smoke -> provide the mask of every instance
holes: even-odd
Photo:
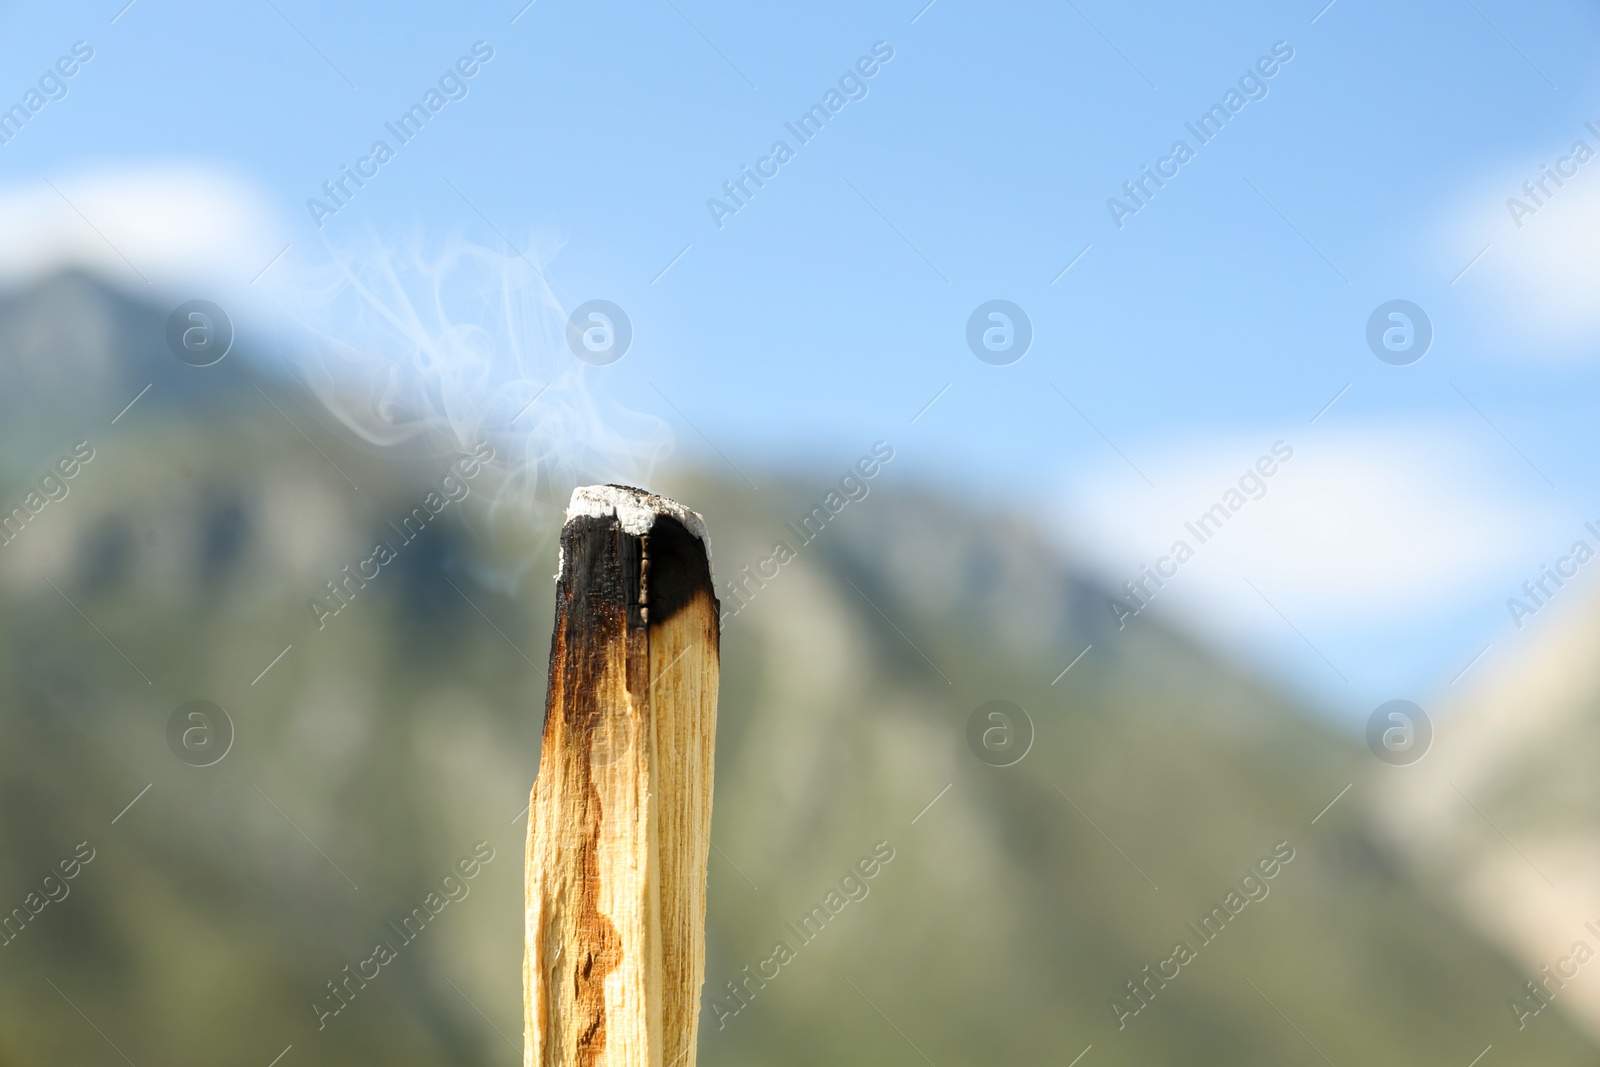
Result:
[[[528,514],[564,504],[574,485],[606,481],[646,484],[673,444],[670,428],[658,418],[623,407],[608,397],[603,379],[617,369],[580,362],[566,344],[567,314],[533,255],[496,251],[455,237],[430,245],[424,238],[388,239],[369,231],[328,248],[328,262],[286,276],[278,291],[286,311],[305,331],[299,367],[312,391],[351,432],[379,447],[409,446],[434,455],[456,455],[486,441],[495,448],[493,509]]]

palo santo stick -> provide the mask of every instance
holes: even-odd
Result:
[[[704,962],[704,919],[719,662],[719,606],[713,592],[707,540],[700,516],[669,500],[622,486],[591,486],[575,490],[561,537],[561,561],[540,767],[532,795],[526,868],[525,1067],[693,1067]]]

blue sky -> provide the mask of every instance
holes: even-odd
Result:
[[[1278,440],[1295,455],[1160,594],[1156,605],[1353,721],[1392,697],[1443,703],[1461,669],[1485,670],[1587,593],[1588,569],[1519,632],[1504,601],[1600,521],[1594,463],[1600,161],[1560,163],[1579,139],[1600,152],[1592,6],[1475,0],[1412,4],[1024,5],[1000,10],[948,0],[744,11],[688,0],[620,4],[512,3],[346,9],[291,0],[227,4],[112,2],[0,6],[0,103],[10,104],[83,40],[94,54],[0,151],[0,219],[22,236],[0,251],[0,278],[14,284],[62,260],[88,260],[131,288],[219,299],[260,332],[290,335],[282,285],[364,242],[468,243],[538,262],[561,309],[602,298],[623,307],[635,330],[632,349],[612,367],[581,367],[557,346],[538,364],[611,410],[646,413],[669,426],[679,454],[817,477],[819,485],[880,437],[898,449],[893,478],[1040,515],[1113,584],[1135,576]],[[991,298],[1019,304],[1035,332],[1027,356],[1006,367],[982,362],[966,347],[967,316]],[[1422,306],[1435,334],[1425,358],[1406,367],[1380,362],[1364,339],[1373,309],[1394,298]],[[492,53],[408,144],[385,130],[479,42]],[[395,155],[319,230],[306,203],[382,138]],[[807,144],[787,129],[876,47],[892,54]],[[1119,228],[1106,202],[1182,139],[1195,154]],[[1278,47],[1285,60],[1208,144],[1186,129]],[[720,227],[706,203],[781,140],[794,155]],[[1506,205],[1545,165],[1570,173],[1519,220]]]

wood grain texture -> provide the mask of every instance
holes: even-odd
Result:
[[[640,536],[626,532],[613,515],[570,518],[564,529],[540,768],[532,795],[527,855],[524,1067],[693,1067],[704,959],[705,878],[709,846],[718,672],[718,614],[705,547],[680,521],[663,514]]]

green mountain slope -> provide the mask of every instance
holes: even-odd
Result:
[[[0,393],[27,423],[6,427],[0,501],[20,500],[60,456],[86,440],[95,454],[0,554],[0,906],[28,913],[0,950],[0,1064],[268,1062],[292,1045],[282,1063],[515,1063],[520,1056],[522,816],[536,761],[555,568],[555,511],[486,507],[497,475],[484,470],[414,538],[399,531],[457,457],[376,453],[337,435],[308,395],[233,358],[201,371],[174,363],[158,344],[165,315],[69,278],[0,308]],[[701,1061],[709,1065],[1053,1062],[1095,1064],[1467,1063],[1483,1049],[1516,968],[1406,876],[1348,799],[1311,820],[1372,762],[1360,744],[1327,731],[1273,691],[1148,613],[1116,631],[1102,594],[1032,528],[899,483],[893,460],[806,545],[791,529],[838,481],[761,479],[761,491],[699,471],[666,471],[656,486],[706,514],[720,586],[752,569],[743,610],[728,593]],[[968,745],[972,712],[992,699],[1015,702],[1032,719],[1032,745],[1014,766],[991,766]],[[168,740],[174,711],[192,699],[221,705],[234,726],[231,748],[211,767],[183,762]],[[57,317],[116,323],[84,343],[85,372],[67,383],[36,374],[39,326]],[[1519,1037],[1522,1063],[1588,1064],[1595,1050],[1560,1016]],[[1111,1003],[1181,942],[1194,952],[1122,1027]],[[338,608],[326,589],[382,541],[395,556]],[[1209,944],[1189,929],[1219,904],[1227,920]],[[392,951],[370,980],[346,979],[382,942]],[[109,420],[148,382],[153,389],[114,424]],[[1279,848],[1272,878],[1249,874]],[[794,558],[768,565],[781,538]]]

